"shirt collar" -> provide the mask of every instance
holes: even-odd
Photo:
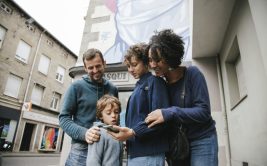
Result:
[[[147,78],[151,76],[152,75],[151,72],[146,72],[148,73],[143,74],[137,82],[136,84],[140,84],[140,85],[144,83],[142,82],[145,82]]]

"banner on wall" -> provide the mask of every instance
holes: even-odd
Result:
[[[106,8],[110,11],[110,20],[105,23],[97,23],[92,25],[92,32],[98,32],[100,40],[89,43],[89,47],[94,47],[98,48],[104,52],[104,57],[107,63],[109,64],[122,62],[126,50],[132,45],[141,42],[148,42],[150,37],[155,33],[153,32],[169,28],[182,37],[185,43],[185,60],[191,60],[190,34],[189,23],[189,0],[165,0],[163,1],[155,0],[103,0]],[[99,13],[104,9],[95,7],[95,13]],[[96,17],[94,13],[91,17]]]
[[[56,151],[58,144],[58,140],[59,128],[55,127],[48,126],[44,126],[41,139],[39,147],[40,152],[41,151]]]
[[[32,107],[32,103],[30,102],[24,102],[22,107],[22,111],[31,111]]]

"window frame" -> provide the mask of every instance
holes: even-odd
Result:
[[[7,79],[6,84],[4,91],[4,94],[11,97],[16,98],[18,99],[20,91],[20,90],[23,80],[24,79],[12,73],[10,73]],[[19,81],[19,85],[17,86],[17,90],[15,94],[12,94],[12,90],[16,89],[15,87],[14,89],[14,84],[13,82],[9,82],[9,81],[11,78],[12,77],[20,80],[17,81]],[[12,87],[9,87],[10,86]]]
[[[61,94],[56,92],[53,92],[52,100],[50,104],[50,109],[54,110],[58,110],[61,98]],[[55,106],[55,101],[56,101],[56,105]],[[57,99],[57,102],[56,100]]]
[[[34,150],[36,140],[38,128],[39,128],[38,124],[33,122],[27,121],[24,123],[23,130],[23,135],[22,133],[21,138],[19,146],[19,151],[22,152],[33,152]],[[26,127],[27,123],[28,124],[33,126],[31,135],[30,140],[28,143],[30,143],[29,145],[29,149],[27,150],[22,150],[23,140],[25,132],[27,128]]]
[[[7,33],[7,29],[1,25],[0,26],[0,50],[2,47]],[[1,34],[2,34],[2,35],[1,36]]]
[[[5,147],[1,146],[0,148],[0,152],[3,151],[12,151],[12,147],[14,144],[15,131],[17,130],[18,121],[17,120],[9,119],[1,117],[0,118],[0,123],[1,121],[0,127],[2,127],[3,128],[0,134],[0,138],[8,145]]]
[[[14,11],[10,8],[12,7],[10,7],[6,4],[4,2],[0,2],[0,8],[8,14],[12,14],[12,11]]]
[[[45,55],[46,54],[41,54],[38,66],[38,71],[41,73],[45,75],[48,75],[51,62],[51,58]]]
[[[240,53],[237,37],[235,37],[232,44],[228,54],[225,60],[225,65],[226,69],[227,77],[229,92],[230,107],[232,111],[245,99],[246,99],[248,95],[246,85],[245,78],[245,74],[242,65],[242,56]],[[242,88],[245,89],[243,92],[239,92]],[[243,81],[237,79],[243,78]]]
[[[33,89],[32,88],[31,100],[32,104],[39,105],[41,105],[43,99],[45,88],[45,87],[37,83],[35,83]],[[37,88],[37,87],[41,89],[42,89],[42,93],[40,97],[39,95],[38,98],[40,98],[40,103],[36,102],[38,101],[33,100],[33,93],[38,94],[34,92],[36,91],[34,90],[39,90],[35,88]]]
[[[56,80],[61,83],[65,82],[64,81],[65,74],[66,70],[65,68],[59,65],[57,68],[56,76]],[[61,73],[60,72],[61,68],[63,72],[63,74]]]
[[[15,58],[22,62],[27,64],[29,58],[31,53],[32,47],[32,46],[28,44],[28,43],[23,40],[20,40],[18,44],[15,56]],[[27,48],[23,46],[28,46]],[[27,51],[26,52],[26,53],[23,52]],[[28,49],[30,50],[25,50]],[[23,47],[25,48],[22,48]]]

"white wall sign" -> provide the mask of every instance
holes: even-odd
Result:
[[[104,76],[107,80],[114,82],[127,81],[129,81],[129,73],[125,71],[126,72],[113,72],[105,73]]]
[[[59,122],[57,118],[52,117],[36,113],[28,111],[23,111],[23,118],[36,121],[42,122],[55,125],[59,125]]]

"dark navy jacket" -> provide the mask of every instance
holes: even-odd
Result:
[[[127,141],[128,154],[132,157],[137,157],[151,155],[160,153],[168,151],[168,139],[165,134],[166,130],[164,126],[159,126],[151,128],[148,128],[144,121],[148,114],[158,108],[165,108],[169,107],[169,102],[167,90],[166,83],[162,78],[154,76],[149,72],[144,74],[136,84],[136,86],[128,102],[126,113],[126,126],[133,129],[135,132],[135,137]]]
[[[183,84],[182,85],[183,80],[182,79],[172,84],[168,84],[168,90],[170,94],[170,100],[172,107],[166,109],[162,109],[163,116],[165,121],[171,121],[175,120],[181,122],[187,129],[187,135],[189,140],[193,140],[206,137],[216,132],[215,126],[215,122],[211,116],[210,104],[208,91],[205,79],[203,75],[197,67],[192,66],[187,69],[186,73],[185,82],[185,107],[181,109],[181,102],[180,97],[181,91]]]

